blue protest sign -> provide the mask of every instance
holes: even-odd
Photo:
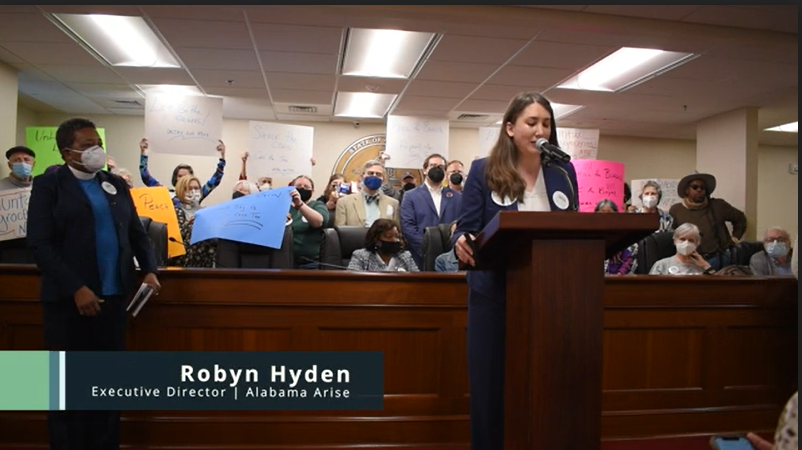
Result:
[[[193,228],[190,243],[194,244],[209,239],[222,239],[279,249],[281,246],[291,201],[290,192],[295,188],[287,186],[244,196],[237,199],[201,209],[195,213]]]

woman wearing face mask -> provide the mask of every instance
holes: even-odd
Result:
[[[196,176],[189,174],[178,179],[176,185],[176,196],[180,201],[175,208],[181,234],[186,253],[184,255],[173,258],[167,264],[171,266],[214,268],[216,246],[210,241],[202,241],[190,246],[195,214],[201,208],[202,190],[200,181]]]
[[[322,195],[316,200],[326,205],[325,206],[329,214],[329,218],[324,225],[325,228],[332,228],[335,216],[337,203],[340,197],[350,194],[350,188],[346,182],[344,176],[338,173],[334,173],[330,178],[327,186]],[[343,184],[347,189],[345,192],[340,191]]]
[[[419,272],[418,268],[414,261],[410,252],[406,250],[400,232],[400,227],[397,222],[389,219],[377,219],[367,231],[365,239],[365,248],[354,251],[348,267],[349,270],[376,272],[390,271],[413,272]]]
[[[696,250],[701,240],[700,232],[696,225],[689,223],[684,223],[675,230],[673,234],[674,243],[676,248],[676,255],[659,260],[653,266],[650,271],[650,275],[698,275],[702,274],[711,275],[715,273],[712,267]]]
[[[655,213],[659,214],[660,220],[657,232],[669,232],[673,231],[673,217],[657,206],[662,198],[662,191],[659,184],[649,179],[643,186],[640,197],[643,206],[639,208],[634,209],[634,213]]]
[[[316,200],[311,200],[314,190],[314,184],[310,177],[303,175],[297,177],[289,184],[295,188],[291,193],[291,205],[289,214],[292,222],[294,257],[295,268],[302,269],[318,269],[320,250],[323,240],[323,227],[329,218],[328,211],[323,203]]]
[[[242,196],[260,192],[257,186],[253,183],[249,182],[246,180],[241,179],[236,182],[233,188],[232,199],[236,199],[242,197]]]

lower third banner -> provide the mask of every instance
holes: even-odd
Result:
[[[6,380],[0,388],[0,410],[383,410],[383,356],[381,352],[62,352],[37,352],[5,351],[0,354]]]

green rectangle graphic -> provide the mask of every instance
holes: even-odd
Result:
[[[0,410],[12,411],[35,410],[46,411],[50,409],[50,351],[0,351]]]

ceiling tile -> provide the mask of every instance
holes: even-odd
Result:
[[[56,108],[72,114],[108,114],[108,111],[85,97],[77,94],[71,95],[47,95],[35,96],[35,98]]]
[[[457,107],[458,111],[463,111],[492,114],[494,113],[499,114],[503,114],[508,105],[509,101],[497,101],[475,100],[466,100]]]
[[[38,9],[32,5],[0,5],[0,13],[4,14],[21,13],[39,13]]]
[[[57,113],[62,112],[54,107],[21,92],[18,95],[18,105],[31,111],[37,112],[48,113]]]
[[[19,80],[18,85],[19,90],[24,93],[35,97],[49,95],[64,95],[68,96],[72,95],[76,95],[78,94],[63,84],[55,81],[41,81]]]
[[[451,111],[460,103],[461,99],[432,97],[426,96],[412,96],[404,95],[398,103],[397,108],[403,109],[416,110]]]
[[[337,85],[337,90],[347,92],[373,92],[391,94],[400,94],[402,90],[407,86],[409,80],[403,79],[381,79],[366,77],[340,76]]]
[[[65,83],[66,86],[79,93],[88,97],[107,97],[133,99],[142,99],[142,96],[130,86],[126,84],[107,84],[85,83]]]
[[[244,18],[242,6],[212,5],[214,6],[194,5],[188,7],[184,5],[143,5],[139,7],[152,19],[159,18],[186,19],[208,20],[231,21],[242,21]]]
[[[197,80],[200,85],[205,88],[218,87],[249,88],[259,88],[264,89],[265,85],[263,74],[259,71],[216,70],[208,70],[198,69],[191,72],[193,77]]]
[[[475,23],[467,23],[449,22],[444,25],[444,32],[446,36],[452,35],[473,36],[506,39],[520,39],[528,41],[536,36],[542,30],[536,27],[514,26],[505,25],[501,26],[486,25]]]
[[[513,66],[508,66],[501,68],[488,82],[488,84],[515,86],[535,85],[540,86],[552,86],[564,80],[573,74],[574,72],[570,70],[533,67]]]
[[[539,41],[543,41],[574,44],[620,47],[625,46],[632,36],[623,30],[601,30],[595,31],[595,27],[579,24],[571,24],[566,26],[555,26],[547,29],[537,37]]]
[[[0,43],[9,42],[48,43],[69,43],[73,42],[69,36],[57,27],[40,13],[30,14],[0,14]],[[32,28],[37,30],[36,34],[28,32]]]
[[[193,70],[199,69],[218,70],[239,70],[250,71],[259,70],[256,54],[253,50],[238,50],[232,49],[226,50],[183,48],[175,48],[176,52],[188,69]]]
[[[144,116],[144,109],[122,108],[111,108],[107,107],[106,110],[113,114],[118,115],[143,116]]]
[[[277,89],[275,90],[271,89],[271,95],[274,102],[281,103],[290,103],[296,105],[319,104],[331,104],[333,101],[333,92],[314,91],[294,90]]]
[[[27,68],[20,70],[17,74],[18,80],[37,81],[58,81],[46,73],[38,69],[32,68],[34,67],[28,64]]]
[[[117,73],[98,62],[95,66],[85,65],[55,65],[43,64],[37,65],[37,68],[46,73],[57,80],[64,82],[78,82],[109,83],[113,84],[126,82]]]
[[[308,90],[321,91],[332,93],[335,87],[336,75],[330,75],[303,74],[289,73],[269,72],[266,75],[270,89]]]
[[[430,61],[465,62],[469,63],[500,64],[505,62],[529,42],[525,40],[500,39],[468,36],[447,35],[442,38],[429,58]]]
[[[306,53],[339,54],[344,33],[344,29],[340,27],[319,27],[255,23],[251,25],[253,31],[256,47],[259,51],[292,52]]]
[[[490,64],[462,63],[437,61],[428,60],[415,78],[419,80],[440,81],[447,81],[473,83],[480,83],[486,80],[492,73],[498,69],[498,65]]]
[[[247,97],[269,99],[267,88],[248,88],[226,87],[210,87],[204,89],[207,94],[215,96],[224,96]]]
[[[259,52],[265,72],[282,72],[316,74],[335,74],[338,61],[337,55],[323,54],[306,54],[300,55],[292,53],[278,52]]]
[[[0,46],[0,61],[10,64],[15,64],[24,63],[24,60],[12,52],[8,50],[1,45]]]
[[[262,23],[267,23],[291,25],[305,25],[320,26],[345,27],[345,15],[342,11],[342,7],[335,7],[319,6],[312,8],[306,5],[254,5],[245,7],[249,21],[253,24]]]
[[[52,13],[73,14],[97,14],[120,15],[136,16],[141,15],[141,11],[138,6],[132,5],[39,5],[44,11]]]
[[[193,48],[234,49],[252,49],[253,47],[246,24],[242,21],[238,22],[226,21],[196,20],[162,19],[153,19],[154,24],[173,47]]]
[[[276,118],[279,120],[289,122],[329,122],[333,119],[329,116],[314,115],[298,114],[276,113]]]
[[[484,84],[468,98],[474,100],[509,101],[519,93],[524,92],[543,92],[548,87],[522,86],[512,86],[502,85]]]
[[[758,29],[763,29],[772,27],[777,19],[775,14],[767,11],[726,6],[707,5],[690,14],[681,20],[684,22],[706,24],[732,27]]]
[[[618,49],[617,47],[558,43],[535,40],[508,64],[519,66],[532,66],[573,70],[578,67],[586,67],[608,55]]]
[[[477,83],[466,83],[439,81],[430,81],[418,79],[411,80],[411,82],[404,95],[421,96],[435,96],[447,98],[464,98],[473,91],[477,87]]]
[[[95,66],[99,62],[77,43],[36,43],[9,42],[2,45],[8,50],[12,52],[22,59],[29,63],[34,64],[81,65],[86,65]]]
[[[134,84],[147,85],[156,85],[160,84],[171,85],[184,85],[195,86],[196,84],[184,69],[172,68],[150,68],[128,67],[117,67],[116,71],[127,81]]]
[[[666,20],[679,20],[698,10],[701,7],[697,5],[589,5],[582,12],[615,15]]]
[[[558,10],[571,11],[581,11],[587,7],[587,5],[518,5],[518,6],[530,8],[537,8]]]

